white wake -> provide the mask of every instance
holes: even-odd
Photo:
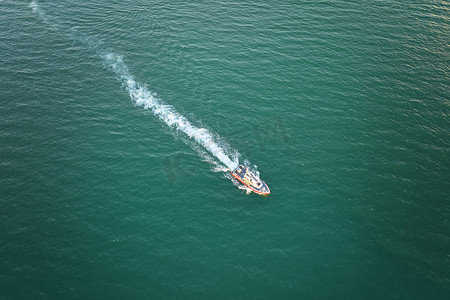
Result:
[[[175,128],[190,137],[216,157],[232,171],[237,166],[238,162],[231,160],[229,156],[225,154],[224,150],[214,139],[213,134],[206,129],[196,127],[183,116],[178,113],[172,106],[165,104],[158,98],[144,85],[136,81],[130,73],[121,56],[114,53],[107,53],[101,56],[124,84],[131,98],[136,104],[152,111],[154,115],[158,116],[161,120],[169,126]]]
[[[147,86],[137,81],[130,72],[124,61],[122,56],[111,51],[107,51],[101,48],[100,42],[88,36],[82,34],[71,28],[68,29],[54,22],[50,22],[36,1],[34,0],[29,4],[33,11],[38,14],[43,21],[55,29],[62,29],[70,36],[84,43],[89,49],[94,50],[109,68],[115,73],[117,77],[124,85],[132,101],[137,105],[149,110],[167,125],[185,134],[213,155],[229,169],[234,170],[239,163],[238,160],[239,155],[237,151],[226,151],[228,147],[218,143],[211,132],[204,128],[199,128],[194,125],[188,120],[177,112],[174,107],[166,104],[147,88]],[[230,157],[232,152],[233,161]]]

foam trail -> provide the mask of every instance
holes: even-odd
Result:
[[[104,60],[116,74],[125,86],[132,100],[138,105],[150,110],[164,122],[169,126],[177,129],[193,139],[216,157],[229,168],[233,169],[237,166],[237,162],[232,161],[225,153],[223,148],[215,141],[213,135],[206,129],[197,127],[192,124],[183,116],[176,112],[172,106],[165,104],[158,98],[144,85],[136,81],[130,73],[121,56],[111,52],[101,55]]]
[[[161,100],[144,85],[136,81],[134,77],[129,71],[121,56],[111,51],[106,51],[100,47],[100,42],[96,41],[88,36],[79,33],[71,27],[68,31],[72,37],[77,39],[96,52],[117,76],[119,80],[123,83],[131,98],[137,105],[150,110],[166,124],[184,133],[216,157],[231,170],[237,167],[238,163],[237,159],[238,155],[236,151],[234,161],[226,154],[224,148],[215,141],[213,134],[206,129],[197,127],[190,122],[183,116],[178,113],[172,106],[164,104]],[[29,5],[36,14],[48,24],[54,28],[64,29],[62,26],[53,24],[48,19],[38,5],[37,1],[33,0]]]

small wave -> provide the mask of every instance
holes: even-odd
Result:
[[[215,167],[214,167],[213,171],[216,172],[225,172],[223,173],[230,171],[230,169],[220,165]]]

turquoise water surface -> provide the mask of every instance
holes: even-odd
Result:
[[[206,1],[195,2],[127,0],[99,1],[21,1],[3,0],[0,9],[0,299],[448,299],[450,292],[449,112],[450,100],[449,1]],[[249,194],[225,171],[243,163],[259,174],[272,190],[268,197]]]

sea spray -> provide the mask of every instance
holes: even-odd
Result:
[[[197,127],[184,117],[177,112],[174,107],[166,104],[147,88],[147,86],[136,81],[134,77],[129,71],[124,61],[122,56],[110,51],[101,48],[100,42],[79,32],[73,28],[66,28],[54,22],[50,22],[35,0],[30,3],[33,12],[37,13],[42,20],[54,29],[60,29],[64,31],[73,38],[79,40],[90,49],[96,52],[106,65],[113,71],[129,93],[130,98],[134,101],[136,105],[141,106],[145,109],[151,110],[161,120],[170,127],[182,132],[212,154],[229,169],[233,170],[237,167],[239,155],[237,151],[224,150],[227,147],[223,142],[219,144],[216,140],[215,135],[206,129]],[[201,151],[195,149],[202,157],[207,159],[211,163],[210,158]],[[227,169],[219,166],[223,172]],[[226,153],[232,153],[233,160],[229,157],[232,155]],[[213,165],[218,165],[215,161]]]

